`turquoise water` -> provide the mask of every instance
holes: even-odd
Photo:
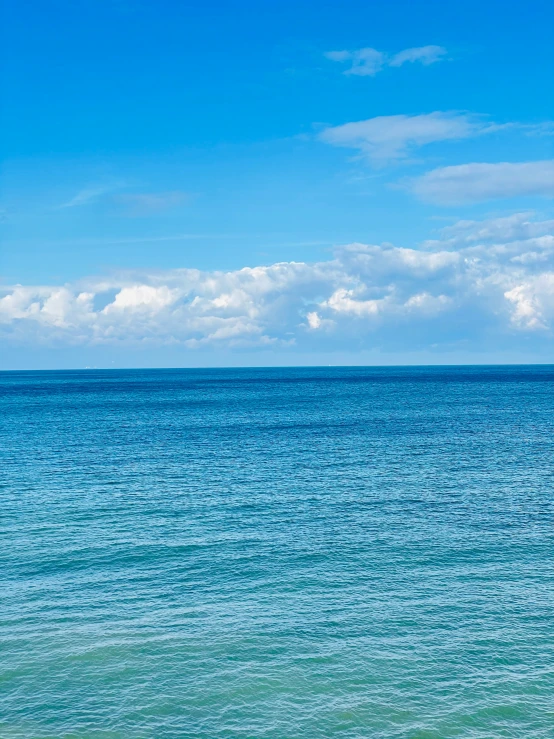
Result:
[[[530,367],[33,372],[0,374],[1,575],[0,736],[4,739],[302,739],[322,737],[393,739],[554,738],[554,367]]]

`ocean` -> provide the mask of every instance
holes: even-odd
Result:
[[[553,739],[554,723],[554,366],[252,369],[0,372],[0,480],[1,484],[0,735],[2,739],[432,739]]]

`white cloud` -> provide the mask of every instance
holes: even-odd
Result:
[[[382,164],[388,161],[406,158],[414,148],[435,142],[463,139],[497,130],[498,125],[487,123],[479,118],[460,113],[436,111],[432,113],[413,116],[403,115],[381,116],[361,121],[348,123],[324,129],[319,135],[320,140],[331,145],[355,149],[374,164]]]
[[[356,291],[352,289],[338,288],[320,307],[327,308],[336,313],[351,314],[357,316],[375,316],[382,310],[384,310],[388,296],[380,299],[358,299],[356,296]]]
[[[326,52],[325,55],[329,60],[342,63],[351,61],[351,66],[344,71],[345,75],[373,76],[379,72],[386,66],[398,67],[407,62],[419,62],[427,66],[441,60],[446,55],[446,49],[440,46],[428,45],[429,46],[410,48],[402,51],[392,56],[388,54],[369,47],[362,48],[357,50],[343,50]]]
[[[169,305],[177,299],[179,295],[179,291],[169,289],[167,286],[155,287],[148,285],[132,285],[134,286],[124,287],[117,294],[113,302],[108,304],[102,311],[105,313],[121,310],[129,310],[134,311],[139,309],[146,310],[159,310]]]
[[[438,248],[447,249],[452,252],[491,259],[493,255],[504,260],[510,260],[520,263],[535,261],[540,252],[543,259],[549,259],[551,252],[554,252],[554,219],[536,220],[534,212],[522,212],[510,215],[477,221],[471,220],[459,220],[452,225],[440,229],[440,238],[423,242],[422,247],[432,252]]]
[[[324,55],[332,61],[341,62],[351,61],[351,66],[343,73],[348,75],[367,76],[373,76],[382,69],[386,62],[386,55],[370,47],[352,51],[336,51],[328,52]]]
[[[504,293],[505,298],[512,303],[514,307],[511,317],[512,323],[521,328],[534,330],[535,329],[543,330],[548,328],[554,313],[554,271],[532,276]]]
[[[386,245],[351,244],[337,249],[334,258],[313,264],[288,262],[224,272],[181,269],[158,273],[122,275],[99,280],[85,279],[73,284],[33,287],[20,285],[3,289],[0,299],[0,335],[5,342],[81,344],[180,344],[191,349],[203,347],[279,346],[318,347],[370,345],[384,347],[426,347],[465,341],[465,345],[517,340],[513,336],[531,334],[551,343],[554,325],[554,238],[551,220],[538,221],[529,213],[478,222],[461,221],[444,229],[437,240],[426,242],[421,250]]]
[[[322,323],[321,319],[319,315],[316,311],[308,312],[307,315],[308,324],[310,328],[316,330],[320,328]]]
[[[503,242],[508,241],[530,239],[554,232],[554,219],[543,221],[532,220],[534,214],[530,212],[522,212],[482,221],[468,220],[461,220],[451,226],[441,229],[441,240],[453,245],[462,245],[474,243],[480,241],[492,242],[497,241]]]
[[[498,163],[474,163],[437,168],[412,181],[411,190],[424,201],[447,205],[521,196],[540,196],[550,198],[554,197],[554,160],[543,160],[517,163],[504,162]]]
[[[407,62],[412,63],[418,61],[427,66],[441,60],[447,53],[445,48],[437,45],[427,45],[429,46],[410,48],[402,51],[393,56],[389,63],[390,66],[397,67],[402,65]]]
[[[540,328],[546,328],[541,319],[541,313],[538,303],[533,294],[532,286],[528,284],[519,285],[504,293],[504,297],[514,305],[514,309],[511,319],[514,324],[522,327],[531,329]]]

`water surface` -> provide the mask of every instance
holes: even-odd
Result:
[[[394,368],[12,372],[0,373],[1,579],[0,736],[4,739],[441,739],[552,738],[554,734],[554,367]]]

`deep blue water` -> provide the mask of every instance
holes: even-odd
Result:
[[[553,739],[554,730],[554,366],[529,367],[369,368],[19,372],[0,373],[1,579],[0,737],[7,739],[310,739],[330,737],[376,739],[497,739]]]

